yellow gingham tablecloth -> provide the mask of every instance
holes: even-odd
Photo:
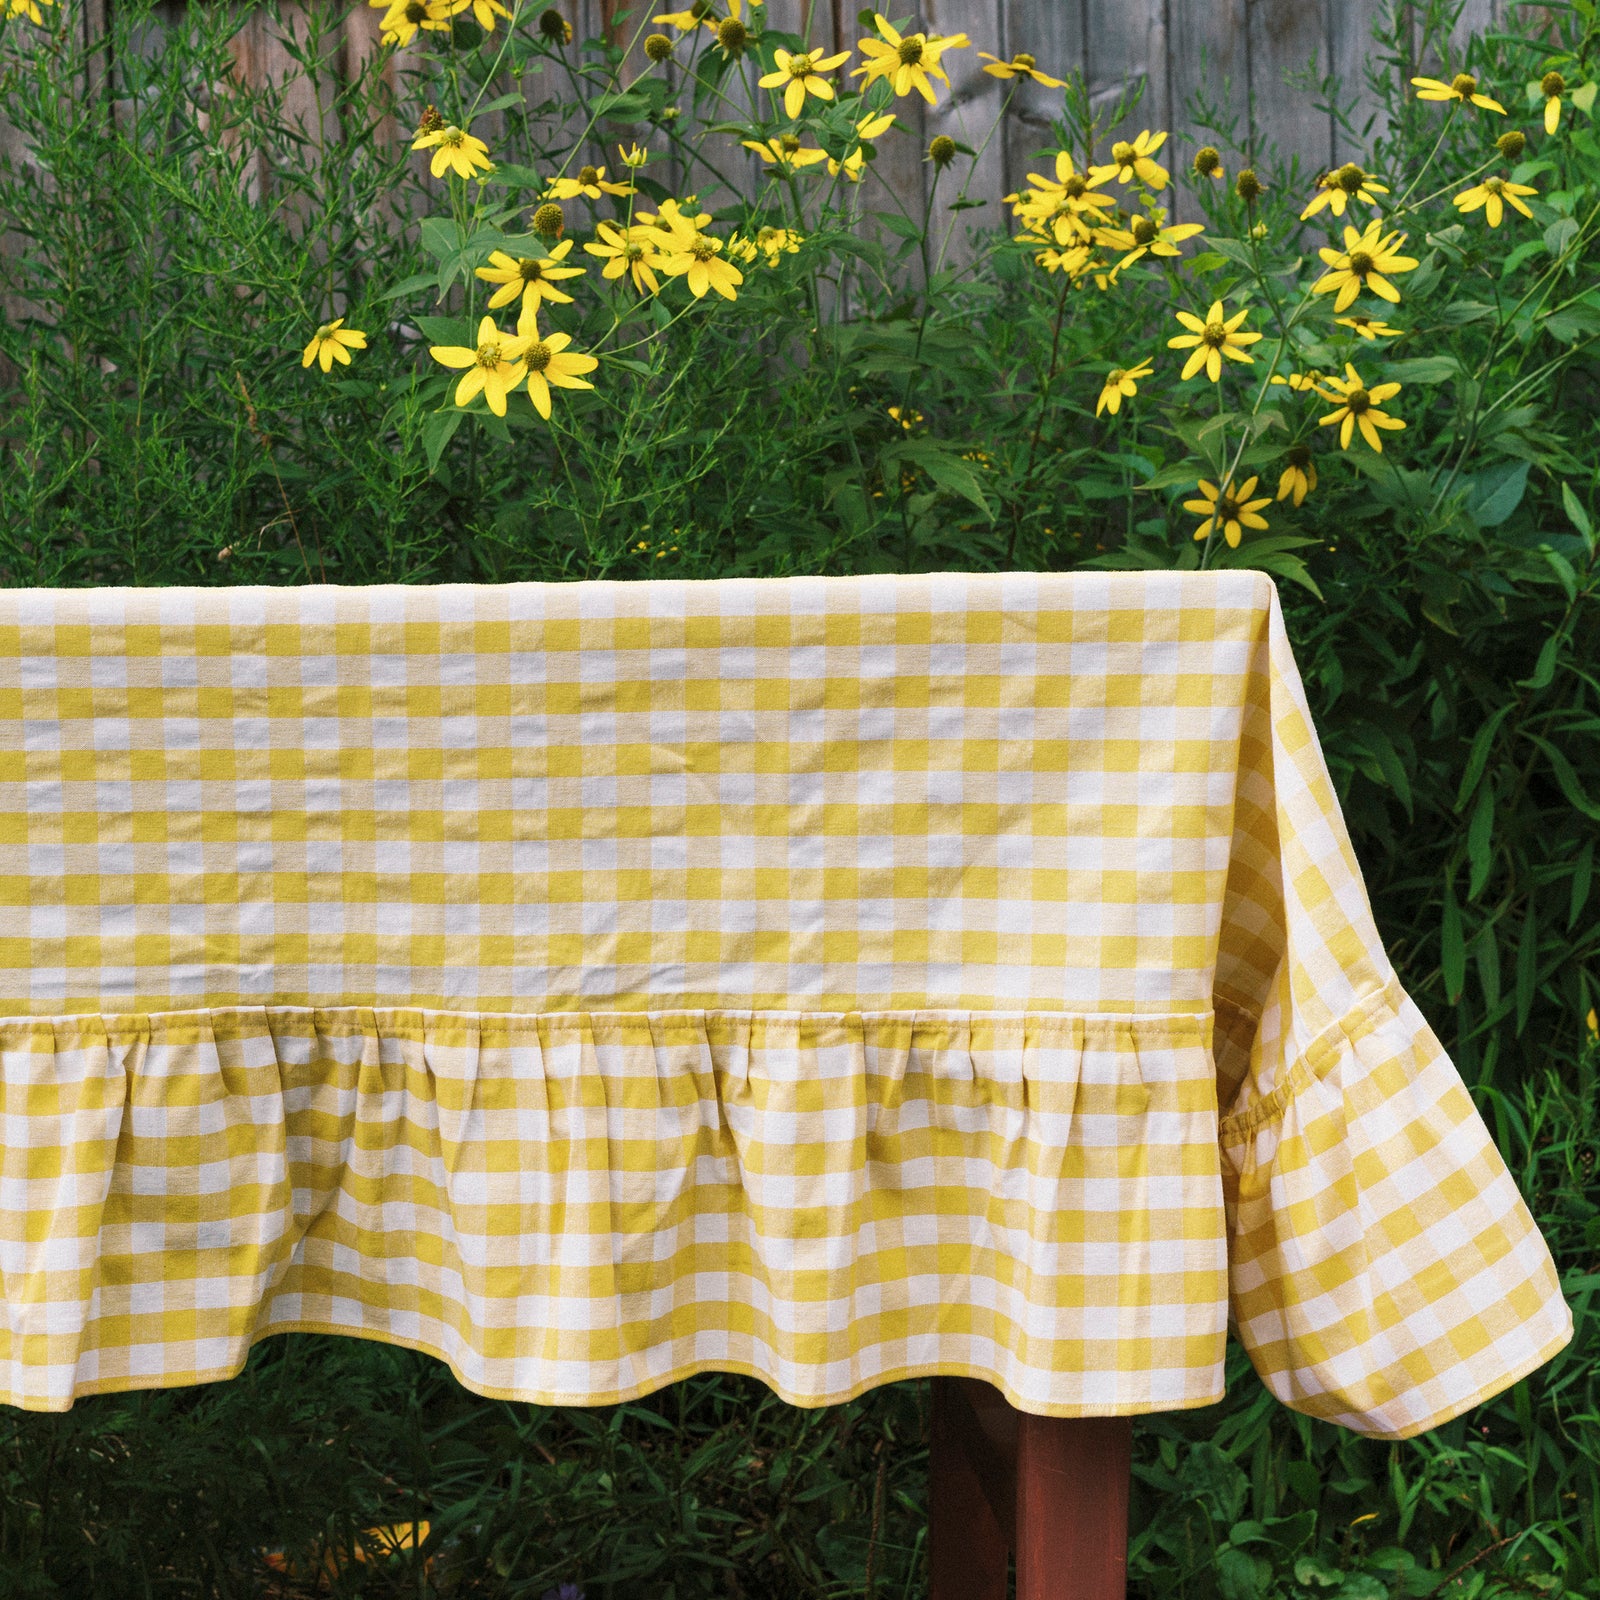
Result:
[[[915,1374],[971,1374],[1040,1415],[1135,1414],[1217,1401],[1230,1325],[1282,1402],[1373,1436],[1404,1437],[1441,1423],[1547,1361],[1572,1335],[1551,1258],[1460,1078],[1382,951],[1268,577],[1245,572],[979,575],[552,585],[0,591],[0,1400],[61,1411],[79,1395],[233,1377],[254,1340],[285,1329],[355,1334],[431,1352],[480,1394],[561,1404],[615,1403],[703,1369],[754,1374],[795,1404],[819,1405]]]

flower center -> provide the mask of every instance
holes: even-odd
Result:
[[[1309,447],[1303,444],[1298,444],[1290,447],[1286,454],[1286,458],[1288,465],[1297,470],[1302,471],[1310,464],[1311,454]]]
[[[476,364],[480,367],[492,371],[500,366],[502,358],[502,346],[498,340],[487,340],[477,346],[475,354]]]
[[[903,65],[916,65],[921,59],[924,53],[923,38],[920,35],[902,39],[897,50],[899,59]]]
[[[428,17],[427,6],[420,0],[411,0],[404,12],[406,20],[414,24],[419,24]]]
[[[1358,250],[1349,255],[1349,270],[1352,275],[1363,277],[1373,271],[1376,265],[1374,257],[1366,251]]]
[[[636,243],[629,243],[624,248],[624,256],[627,261],[634,262],[641,260],[644,255],[644,248]]]
[[[1026,71],[1032,71],[1036,65],[1036,58],[1030,54],[1024,53],[1017,53],[1014,57],[1013,64],[1016,68]]]
[[[1506,181],[1496,175],[1485,179],[1484,187],[1490,194],[1499,195],[1503,192]]]
[[[1113,369],[1108,375],[1106,382],[1106,387],[1110,387],[1118,385],[1122,382],[1126,375],[1124,369]]]
[[[791,77],[797,79],[802,79],[810,74],[812,70],[812,58],[808,55],[799,55],[791,58],[788,69]]]
[[[1454,77],[1451,84],[1452,92],[1463,99],[1469,98],[1477,91],[1477,79],[1473,74],[1461,73]]]
[[[1081,198],[1087,191],[1087,182],[1082,176],[1072,175],[1065,182],[1063,186],[1064,192],[1067,197],[1075,200]]]
[[[1113,161],[1120,166],[1128,165],[1135,160],[1137,152],[1132,144],[1125,141],[1119,141],[1113,145],[1112,152]]]
[[[519,262],[520,275],[525,283],[537,282],[542,279],[544,271],[542,261],[522,258]]]
[[[1347,163],[1336,172],[1335,177],[1336,185],[1350,195],[1357,194],[1366,180],[1366,174],[1360,166],[1354,163]]]
[[[1371,400],[1368,391],[1363,387],[1358,386],[1349,391],[1345,399],[1345,404],[1348,410],[1354,415],[1359,415],[1367,411],[1371,406]]]
[[[706,263],[717,253],[718,241],[698,232],[688,247],[688,252],[697,262]]]
[[[580,184],[587,186],[593,186],[598,184],[600,177],[599,170],[591,165],[586,165],[580,169],[578,180]]]
[[[1158,230],[1154,221],[1147,217],[1138,217],[1133,220],[1131,231],[1136,244],[1140,246],[1147,246],[1154,241],[1157,236]]]
[[[748,42],[748,33],[743,22],[736,18],[726,18],[718,25],[718,41],[725,52],[736,53],[742,50]]]
[[[786,157],[791,156],[801,148],[801,141],[798,136],[791,134],[779,135],[779,142],[782,152]]]
[[[536,372],[543,372],[550,364],[554,353],[548,344],[541,340],[530,346],[523,358],[530,370]]]
[[[465,131],[451,124],[442,131],[440,139],[441,145],[447,147],[461,147],[464,143],[466,136]]]
[[[1558,97],[1564,93],[1567,84],[1562,74],[1554,70],[1544,75],[1541,81],[1541,92],[1548,97]]]
[[[1230,493],[1225,491],[1220,494],[1216,503],[1216,515],[1219,521],[1224,523],[1238,519],[1241,509],[1241,502],[1233,497]]]
[[[1203,341],[1209,346],[1220,347],[1226,343],[1227,331],[1225,324],[1221,322],[1211,322],[1205,325],[1202,336]]]
[[[319,326],[316,331],[315,338],[319,341],[326,341],[332,338],[335,330],[332,324],[325,324]]]

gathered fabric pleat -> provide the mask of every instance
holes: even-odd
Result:
[[[233,1007],[206,1011],[0,1020],[0,1400],[55,1411],[86,1393],[207,1381],[237,1374],[253,1341],[278,1330],[330,1331],[381,1339],[437,1354],[477,1393],[549,1403],[604,1404],[643,1394],[696,1370],[746,1371],[799,1405],[832,1403],[894,1378],[955,1371],[992,1380],[1018,1405],[1047,1415],[1104,1414],[1204,1404],[1220,1396],[1227,1265],[1209,1015],[1115,1016],[1046,1013],[679,1011],[511,1015],[374,1008]]]

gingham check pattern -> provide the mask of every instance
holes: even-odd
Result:
[[[1026,1411],[1083,1416],[1194,1407],[1219,1399],[1230,1324],[1284,1402],[1373,1435],[1409,1436],[1455,1415],[1548,1360],[1572,1335],[1550,1256],[1456,1072],[1384,957],[1267,578],[1229,573],[983,575],[407,588],[0,591],[0,1399],[63,1410],[80,1394],[232,1377],[255,1339],[286,1328],[351,1333],[431,1351],[479,1393],[551,1403],[607,1404],[706,1368],[755,1374],[797,1404],[831,1403],[890,1380],[938,1371],[987,1378]]]

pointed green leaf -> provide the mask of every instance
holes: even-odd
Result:
[[[1482,785],[1468,829],[1468,853],[1471,871],[1467,896],[1469,900],[1475,900],[1488,880],[1492,863],[1492,840],[1495,796],[1493,782]]]

